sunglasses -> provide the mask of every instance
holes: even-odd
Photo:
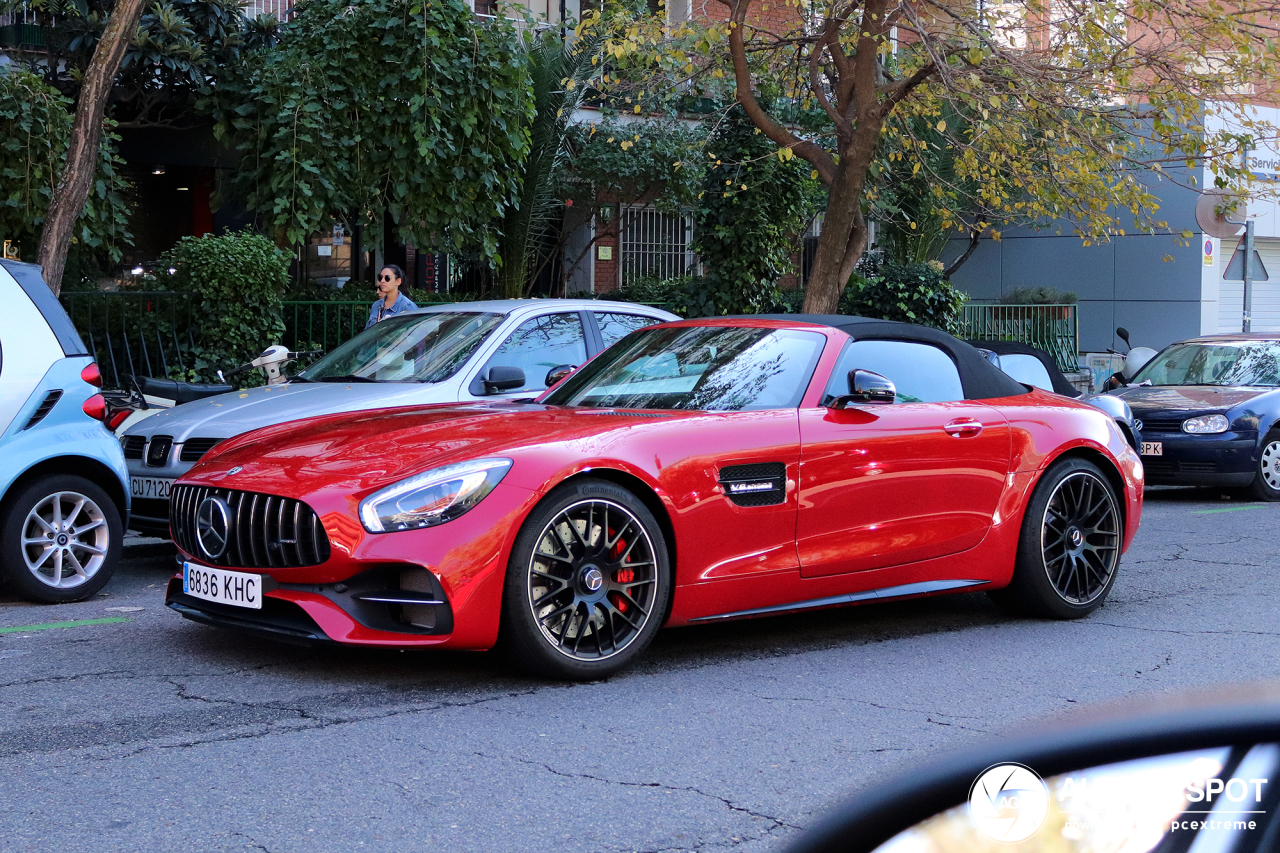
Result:
[[[377,280],[385,282],[390,282],[394,280],[394,276],[390,275],[379,275]]]

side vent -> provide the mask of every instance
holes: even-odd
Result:
[[[63,390],[52,390],[47,394],[23,429],[29,429],[35,426],[49,414],[62,395]]]
[[[719,472],[719,481],[726,496],[736,505],[746,507],[757,507],[784,504],[786,496],[786,471],[784,463],[759,463],[721,468]]]

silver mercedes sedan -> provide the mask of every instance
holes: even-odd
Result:
[[[556,299],[486,301],[438,305],[390,318],[362,332],[284,383],[236,391],[183,404],[146,418],[127,430],[122,439],[134,504],[129,527],[147,535],[169,536],[169,487],[219,441],[269,425],[325,414],[407,405],[532,397],[544,391],[559,367],[578,366],[632,330],[680,318],[664,310],[639,304],[591,300]]]

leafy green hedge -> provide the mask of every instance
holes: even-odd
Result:
[[[191,350],[187,378],[200,381],[216,381],[216,370],[233,368],[255,357],[269,345],[279,342],[284,332],[281,296],[289,282],[289,256],[264,236],[244,231],[217,236],[185,237],[165,255],[164,262],[177,270],[168,283],[173,289],[194,292],[198,301],[195,343]],[[250,384],[261,375],[255,372],[244,380]]]

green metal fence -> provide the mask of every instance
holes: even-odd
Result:
[[[65,292],[60,299],[100,367],[107,388],[126,387],[129,376],[173,377],[181,375],[190,367],[198,333],[196,294],[178,291],[119,291],[111,292]],[[368,318],[370,301],[287,301],[283,303],[284,336],[278,341],[262,341],[263,347],[279,342],[293,350],[331,350],[363,330]]]
[[[196,317],[197,301],[194,293],[175,291],[71,292],[61,294],[61,301],[99,365],[106,387],[126,387],[130,375],[160,377],[181,376],[191,364],[198,328]],[[263,341],[263,347],[279,342],[295,350],[330,350],[361,331],[366,323],[370,302],[284,302],[283,317],[287,329],[281,341]]]
[[[164,291],[139,291],[135,292],[66,292],[61,295],[61,301],[84,341],[94,355],[107,388],[126,387],[130,375],[163,377],[186,371],[194,345],[194,301],[192,293]]]
[[[1078,319],[1077,306],[1072,304],[1028,305],[1000,304],[966,304],[962,309],[960,337],[969,340],[1002,340],[1023,342],[1043,349],[1053,356],[1064,373],[1078,370]]]
[[[322,350],[327,352],[349,339],[363,330],[368,319],[372,299],[365,301],[288,301],[284,303],[283,317],[285,324],[285,334],[281,343],[293,350]]]

